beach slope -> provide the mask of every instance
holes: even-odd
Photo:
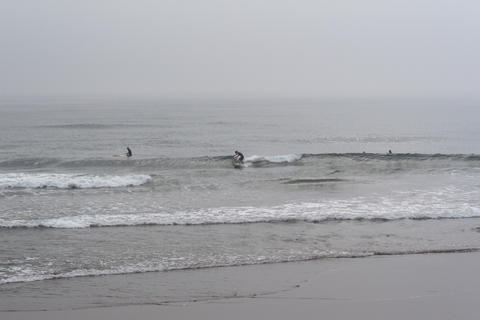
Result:
[[[60,310],[0,312],[0,318],[4,320],[19,319],[79,320],[92,319],[117,320],[130,319],[290,319],[298,317],[304,319],[477,319],[480,299],[480,279],[477,274],[480,263],[480,252],[448,254],[427,254],[338,259],[269,265],[262,265],[187,271],[197,280],[191,283],[192,293],[203,279],[208,279],[209,274],[215,274],[216,283],[211,283],[211,296],[193,297],[189,300],[170,302],[166,301],[155,303],[138,305],[108,306],[96,308]],[[218,297],[215,292],[224,283],[238,283],[239,292]],[[244,282],[258,284],[251,290],[245,289]],[[159,273],[150,273],[148,277],[159,277]],[[232,286],[231,292],[236,292]]]

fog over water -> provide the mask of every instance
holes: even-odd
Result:
[[[478,58],[480,52],[479,33],[480,4],[476,1],[418,0],[358,1],[352,0],[330,1],[301,1],[270,0],[260,1],[192,0],[160,1],[138,0],[62,1],[6,0],[0,4],[1,53],[0,70],[0,95],[62,95],[245,96],[440,96],[467,97],[478,96],[477,89],[480,78],[480,66]]]
[[[261,264],[275,266],[286,262],[376,256],[480,251],[480,114],[478,88],[480,82],[479,1],[381,1],[189,0],[9,1],[0,1],[0,311],[70,309],[129,304],[158,304],[202,298],[202,291],[192,292],[189,279],[196,277],[191,270]],[[229,290],[210,291],[218,282],[203,279],[209,296],[238,296],[224,281]],[[234,149],[245,154],[244,164],[232,163]],[[156,283],[144,275],[154,272]],[[176,274],[188,275],[179,282]],[[134,156],[125,153],[129,146]]]

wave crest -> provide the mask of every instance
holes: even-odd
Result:
[[[215,168],[229,166],[232,159],[232,155],[225,155],[221,156],[208,156],[177,158],[170,158],[166,157],[156,158],[137,158],[133,159],[103,158],[66,159],[42,157],[24,158],[11,159],[0,161],[0,168],[16,168],[23,169],[59,167],[60,168],[101,168],[106,167],[111,168],[122,167],[163,168]],[[404,161],[414,162],[437,161],[447,160],[447,165],[451,160],[460,162],[473,163],[480,161],[480,155],[472,154],[424,154],[396,153],[392,154],[366,153],[333,153],[313,154],[305,153],[303,154],[265,155],[266,156],[253,155],[245,158],[246,166],[261,167],[266,166],[295,164],[304,159],[309,159],[309,161],[319,161],[335,159],[344,159],[363,162],[376,161],[374,162],[383,161],[387,163],[393,161],[399,162]]]
[[[198,209],[186,211],[125,214],[104,214],[65,216],[47,219],[25,220],[10,220],[0,219],[0,228],[79,228],[125,226],[154,225],[191,225],[214,224],[231,224],[273,222],[289,222],[302,221],[314,223],[335,220],[361,220],[384,221],[406,219],[450,219],[480,217],[480,207],[478,203],[478,193],[461,196],[459,190],[443,190],[436,192],[428,192],[416,196],[407,194],[405,198],[378,197],[374,201],[370,198],[360,197],[344,200],[333,200],[311,203],[293,203],[269,207],[225,207]]]

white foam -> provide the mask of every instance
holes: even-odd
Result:
[[[287,154],[285,155],[264,156],[261,156],[255,155],[245,158],[246,163],[247,162],[253,162],[266,161],[274,163],[278,163],[293,162],[301,159],[303,155],[299,154]]]
[[[227,256],[223,259],[218,259],[218,257],[212,257],[205,259],[200,263],[185,259],[183,263],[174,263],[172,264],[167,261],[165,263],[157,261],[146,261],[139,263],[120,266],[104,269],[78,269],[62,273],[51,270],[42,272],[28,267],[16,268],[17,275],[0,277],[0,284],[20,282],[30,282],[51,279],[70,278],[79,277],[139,273],[174,270],[180,270],[228,266],[251,264],[257,264],[277,262],[302,261],[325,258],[346,257],[364,257],[372,254],[364,253],[352,253],[341,251],[340,252],[329,250],[314,250],[307,254],[302,254],[295,257],[291,256],[284,257],[274,256],[254,256],[250,255],[240,256]]]
[[[61,189],[84,188],[103,188],[107,187],[112,188],[116,187],[137,186],[147,183],[152,178],[148,175],[127,175],[123,176],[111,175],[94,175],[47,173],[10,173],[6,174],[0,174],[0,189],[17,188],[57,188]]]
[[[28,282],[52,279],[68,278],[88,276],[110,275],[119,274],[124,274],[144,272],[163,271],[164,269],[162,265],[152,266],[145,266],[140,264],[138,265],[134,265],[120,266],[116,268],[100,270],[98,269],[80,269],[62,273],[43,273],[39,274],[35,271],[29,268],[26,268],[22,270],[21,274],[0,279],[0,284],[20,282]]]
[[[115,226],[156,225],[185,225],[243,223],[285,221],[293,220],[314,222],[327,220],[378,219],[392,220],[403,219],[427,219],[480,217],[480,191],[465,192],[453,187],[445,187],[435,191],[414,191],[406,193],[394,193],[390,196],[376,197],[356,197],[348,199],[334,199],[315,202],[291,203],[276,206],[264,207],[256,207],[250,206],[236,207],[205,208],[185,211],[125,214],[90,214],[33,220],[10,220],[0,219],[0,227],[40,227],[63,228],[79,228]]]

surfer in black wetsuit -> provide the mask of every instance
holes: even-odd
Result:
[[[237,151],[235,151],[235,153],[233,157],[234,159],[235,160],[241,163],[243,163],[244,157],[244,156],[241,152]]]
[[[127,146],[127,151],[126,155],[127,157],[131,157],[133,154],[130,148],[128,147]]]

